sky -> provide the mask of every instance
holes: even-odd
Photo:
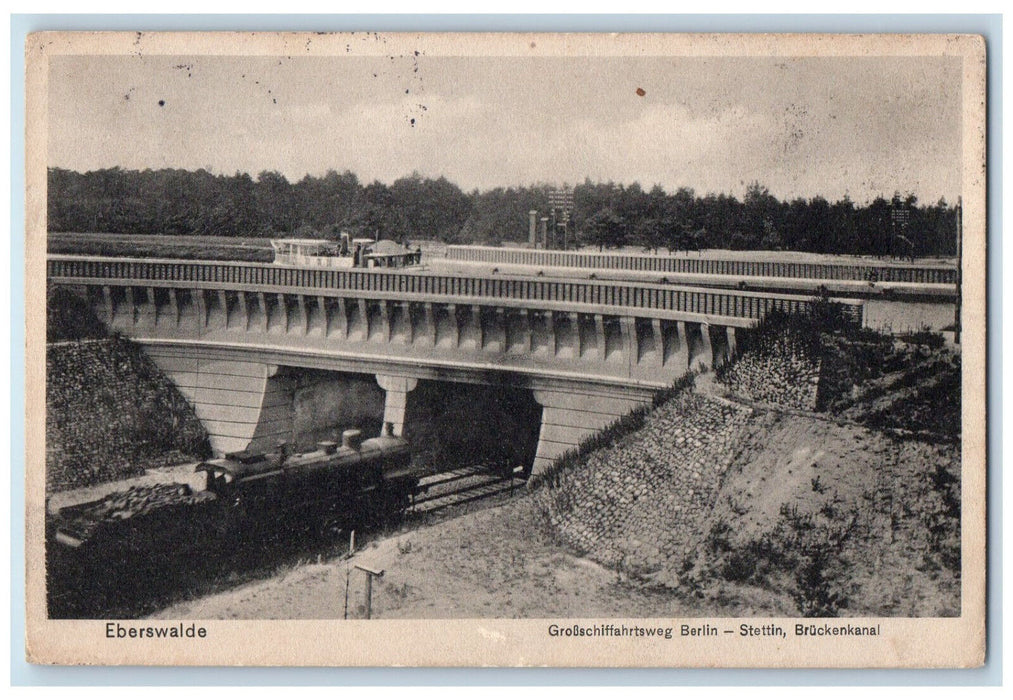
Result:
[[[593,181],[693,189],[698,195],[723,192],[741,197],[750,182],[759,182],[781,199],[821,196],[833,201],[846,195],[860,203],[896,192],[915,194],[921,202],[955,201],[960,192],[960,59],[935,57],[758,58],[719,57],[449,57],[443,56],[253,57],[129,56],[59,56],[52,58],[49,89],[49,165],[83,172],[106,167],[206,169],[216,173],[279,171],[292,181],[331,170],[354,172],[364,184],[377,180],[388,183],[415,172],[432,177],[444,176],[466,191],[539,183],[559,184]]]

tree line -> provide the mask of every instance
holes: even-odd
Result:
[[[115,168],[80,173],[60,168],[48,169],[48,227],[50,232],[97,232],[176,235],[330,237],[344,230],[360,236],[408,241],[434,239],[445,242],[493,245],[529,240],[529,210],[549,217],[551,184],[465,192],[444,177],[428,178],[415,173],[388,184],[377,181],[363,185],[354,173],[330,171],[319,177],[308,175],[293,184],[278,172],[225,175],[174,169],[134,171]],[[567,243],[604,247],[639,246],[654,250],[744,249],[783,250],[903,257],[955,255],[957,208],[944,200],[922,205],[914,195],[897,193],[860,205],[846,197],[833,203],[821,197],[780,201],[759,183],[750,184],[742,200],[727,194],[698,195],[685,186],[670,194],[658,185],[646,191],[637,182],[629,185],[586,181],[573,187],[573,207],[566,233]],[[563,242],[559,227],[556,248]]]

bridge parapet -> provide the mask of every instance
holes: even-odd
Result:
[[[956,265],[938,264],[912,264],[837,262],[802,262],[716,258],[699,258],[612,252],[568,251],[476,246],[450,245],[447,251],[447,258],[456,261],[525,265],[541,267],[562,267],[641,272],[676,273],[696,275],[806,279],[814,280],[955,285],[956,281]]]

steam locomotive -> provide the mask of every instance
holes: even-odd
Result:
[[[255,539],[262,531],[308,529],[324,539],[337,540],[345,531],[369,524],[388,523],[402,516],[419,490],[420,473],[412,467],[409,442],[393,435],[388,424],[379,437],[363,440],[360,430],[344,430],[341,443],[320,441],[314,451],[293,454],[284,446],[273,452],[240,451],[198,464],[195,471],[206,473],[206,489],[195,492],[186,484],[164,484],[153,487],[138,487],[108,495],[103,499],[60,509],[53,524],[54,541],[71,548],[122,547],[152,551],[168,545],[175,549],[200,543]]]

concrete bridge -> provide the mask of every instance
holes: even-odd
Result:
[[[711,367],[735,350],[737,329],[749,326],[773,309],[796,310],[809,303],[805,297],[627,282],[544,279],[498,275],[453,276],[420,271],[310,269],[251,263],[50,256],[47,266],[49,284],[70,287],[87,299],[109,326],[139,342],[193,404],[218,452],[269,446],[292,435],[292,367],[372,375],[385,392],[384,419],[401,433],[410,394],[420,379],[517,387],[530,390],[543,408],[535,471],[638,405],[694,367]]]

